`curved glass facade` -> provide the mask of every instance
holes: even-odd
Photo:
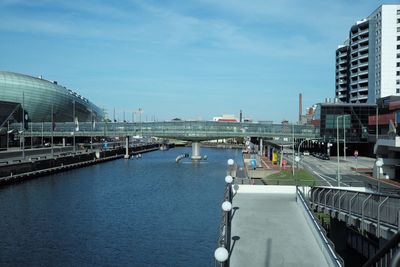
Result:
[[[52,121],[51,112],[53,106],[54,117],[55,121],[62,122],[69,122],[73,121],[73,113],[77,117],[79,121],[84,122],[91,121],[92,113],[94,118],[99,121],[103,119],[103,111],[98,107],[85,98],[75,92],[57,84],[57,82],[53,82],[39,78],[16,73],[0,71],[0,101],[5,101],[23,103],[25,111],[28,112],[29,120],[33,122],[48,122]]]

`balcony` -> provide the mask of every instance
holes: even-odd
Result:
[[[360,54],[358,58],[361,60],[362,59],[367,59],[368,57],[368,53],[364,53],[366,54]]]
[[[367,28],[365,29],[359,29],[358,35],[361,36],[362,35],[369,34],[369,29]]]
[[[364,62],[360,62],[358,66],[359,67],[361,68],[362,67],[368,66],[368,61]]]
[[[362,76],[363,75],[368,75],[368,70],[363,70],[365,71],[360,71],[359,70],[358,75]],[[360,78],[361,78],[361,77],[360,76]]]
[[[368,99],[368,95],[359,95],[358,98],[359,101],[367,100]]]
[[[356,79],[355,81],[351,81],[350,84],[351,86],[356,85],[358,85],[358,81]]]
[[[360,53],[366,50],[368,50],[368,46],[362,46],[364,47],[360,47],[358,50]]]

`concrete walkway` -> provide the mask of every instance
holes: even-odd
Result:
[[[313,266],[317,267],[328,266],[328,262],[325,258],[311,230],[305,217],[304,211],[295,200],[295,191],[294,187],[276,186],[262,186],[240,185],[237,193],[233,199],[233,212],[231,236],[232,240],[231,245],[232,252],[230,258],[230,267],[257,266],[263,267],[274,266],[305,266],[309,267]]]

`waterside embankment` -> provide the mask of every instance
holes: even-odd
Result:
[[[24,160],[20,159],[13,159],[7,160],[3,159],[0,163],[0,185],[10,184],[50,174],[92,165],[112,160],[123,158],[126,152],[126,148],[121,147],[108,150],[95,150],[91,151],[81,150],[75,152],[67,152],[61,153],[51,156],[51,154],[30,157]],[[129,148],[129,155],[135,155],[145,153],[159,149],[159,143],[153,143],[151,144],[147,144],[139,145]]]

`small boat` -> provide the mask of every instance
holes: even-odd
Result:
[[[162,144],[159,149],[161,150],[159,151],[167,151],[169,149],[168,145],[164,144]]]

